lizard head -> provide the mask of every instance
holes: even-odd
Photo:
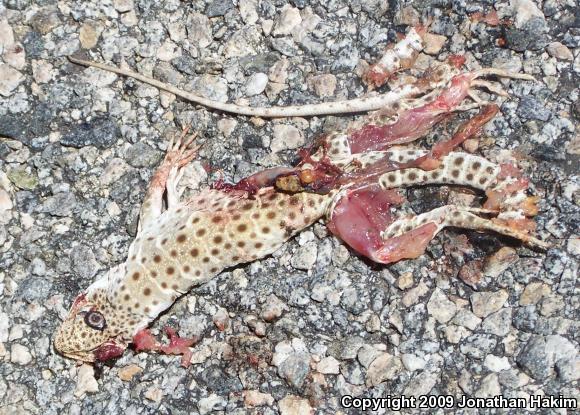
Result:
[[[124,267],[120,266],[112,269],[90,286],[75,299],[67,316],[57,330],[54,339],[54,347],[60,353],[69,358],[85,362],[103,361],[122,355],[128,344],[132,333],[132,325],[138,324],[134,318],[121,310],[109,300],[108,293],[109,283],[115,280],[119,273],[124,271]]]

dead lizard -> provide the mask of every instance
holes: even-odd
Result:
[[[121,355],[131,342],[136,349],[183,355],[182,364],[188,365],[193,339],[182,339],[169,329],[170,344],[160,345],[146,328],[180,296],[217,275],[224,269],[265,257],[272,253],[291,237],[324,217],[331,231],[359,254],[383,264],[420,256],[436,233],[447,226],[497,232],[520,240],[533,247],[546,248],[548,244],[532,236],[537,198],[526,196],[528,182],[515,166],[494,164],[481,157],[453,150],[466,139],[474,136],[499,109],[493,105],[483,105],[474,92],[475,87],[484,87],[494,92],[500,92],[496,85],[479,79],[485,75],[524,77],[490,69],[462,73],[444,66],[389,96],[366,101],[358,100],[330,105],[266,109],[245,108],[230,104],[217,104],[127,71],[115,69],[117,73],[132,76],[185,98],[220,110],[265,117],[308,115],[381,109],[349,129],[326,136],[314,154],[303,152],[299,166],[269,169],[249,177],[234,185],[220,185],[201,191],[192,198],[181,200],[177,188],[183,167],[196,156],[197,147],[183,135],[169,146],[165,159],[154,175],[142,204],[138,233],[130,247],[127,260],[105,273],[76,298],[67,317],[57,331],[54,341],[55,348],[65,356],[81,361],[105,360]],[[446,184],[468,186],[486,193],[488,199],[482,208],[473,208],[448,205],[419,215],[406,216],[397,209],[403,199],[395,190],[403,186]],[[427,134],[433,125],[455,111],[474,107],[462,103],[469,96],[482,108],[480,114],[465,123],[450,140],[439,143],[431,150],[394,149],[390,146],[411,142]]]

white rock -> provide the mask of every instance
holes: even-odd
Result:
[[[23,46],[19,43],[14,43],[4,49],[3,59],[5,63],[9,64],[11,66],[16,69],[21,70],[26,66],[25,50]]]
[[[155,386],[151,386],[145,391],[144,396],[147,399],[154,402],[160,402],[163,396],[163,392],[159,387]]]
[[[294,126],[286,124],[277,124],[273,126],[273,138],[270,147],[273,152],[277,152],[282,150],[293,149],[299,148],[304,145],[305,141],[303,136],[299,129]]]
[[[50,82],[53,78],[55,76],[56,72],[51,64],[45,61],[39,60],[32,60],[31,66],[34,80],[38,83],[46,83]]]
[[[490,371],[494,372],[498,372],[512,368],[510,364],[507,357],[500,357],[490,354],[485,357],[484,364]]]
[[[169,40],[166,40],[158,49],[156,55],[158,59],[166,62],[170,61],[175,58],[181,56],[181,50],[176,44]]]
[[[6,64],[0,64],[0,95],[7,97],[11,95],[12,93],[24,79],[24,76],[18,71],[10,66]]]
[[[466,328],[461,326],[449,325],[444,328],[444,331],[447,341],[453,344],[458,344],[463,338],[468,336],[469,332]]]
[[[9,333],[10,322],[8,314],[1,312],[0,313],[0,343],[2,343],[7,342]]]
[[[302,22],[302,20],[299,9],[286,4],[282,9],[281,13],[275,21],[272,33],[273,36],[282,36],[290,34],[294,28]]]
[[[340,365],[338,361],[334,357],[331,356],[323,358],[317,365],[315,369],[319,372],[325,374],[336,374],[340,373]]]
[[[555,59],[547,59],[542,62],[541,66],[542,68],[542,72],[547,76],[554,76],[557,74],[557,70],[556,63]]]
[[[284,341],[277,343],[275,347],[275,351],[272,356],[271,364],[277,367],[290,356],[290,354],[294,352],[294,349],[289,341]]]
[[[495,292],[477,292],[471,295],[470,299],[472,306],[473,313],[479,317],[486,317],[502,308],[509,295],[506,290],[500,290]]]
[[[173,42],[179,43],[183,41],[186,37],[186,30],[185,26],[182,21],[178,21],[174,22],[170,22],[167,24],[167,28],[170,37]]]
[[[268,76],[264,73],[255,73],[249,77],[245,85],[245,89],[246,95],[251,96],[257,95],[262,93],[265,89],[268,82]]]
[[[446,323],[455,315],[456,311],[456,304],[450,301],[440,288],[436,288],[433,292],[431,297],[427,305],[428,312],[440,323]]]
[[[192,82],[191,85],[193,91],[207,98],[221,102],[226,102],[228,98],[228,89],[226,81],[221,77],[208,74],[204,74]]]
[[[313,267],[316,262],[317,256],[317,246],[316,242],[310,242],[299,248],[298,248],[291,261],[291,264],[294,268],[304,270],[309,270]]]
[[[498,380],[498,376],[495,372],[487,376],[481,381],[480,388],[476,392],[474,396],[484,398],[497,396],[501,394],[501,388]]]
[[[421,370],[425,367],[426,363],[426,361],[422,358],[416,355],[412,354],[403,354],[401,357],[402,362],[405,367],[408,371],[414,371]]]
[[[380,350],[376,347],[368,344],[363,344],[357,352],[357,360],[362,364],[364,368],[368,369],[368,368],[374,360],[384,352],[384,350]]]
[[[113,0],[113,5],[115,9],[117,11],[122,13],[127,12],[133,9],[134,7],[133,0]]]
[[[417,286],[407,291],[402,298],[402,302],[405,307],[409,307],[415,304],[419,299],[429,291],[429,287],[421,280]]]
[[[331,74],[321,74],[309,78],[308,82],[313,88],[316,94],[321,97],[333,96],[335,92],[336,86],[337,81],[335,76]]]
[[[237,121],[235,119],[229,118],[222,118],[218,121],[217,125],[218,129],[225,137],[229,137],[235,129],[237,125]]]
[[[11,348],[11,362],[21,365],[25,365],[29,364],[32,360],[32,355],[27,347],[19,344],[14,344]]]
[[[128,27],[134,26],[137,25],[138,21],[139,21],[136,13],[134,9],[130,11],[121,15],[121,20],[122,24]]]
[[[445,36],[431,33],[426,33],[424,38],[424,42],[425,46],[424,51],[426,54],[433,55],[438,55],[443,47],[447,39]]]
[[[465,309],[460,309],[455,316],[452,322],[458,325],[469,329],[470,330],[474,330],[481,323],[482,319],[478,317],[470,311]]]
[[[2,53],[4,49],[14,43],[14,38],[13,31],[6,18],[7,17],[0,17],[0,53]]]
[[[77,379],[77,383],[74,395],[79,398],[88,392],[98,392],[98,384],[96,379],[95,379],[93,366],[88,364],[84,364],[78,369]]]
[[[212,31],[209,19],[205,15],[198,13],[192,13],[187,20],[188,37],[191,42],[195,45],[200,48],[205,48],[211,43],[213,38]]]
[[[257,11],[257,0],[239,0],[238,3],[239,12],[242,19],[246,24],[251,25],[256,23],[259,17]]]
[[[256,26],[247,26],[235,32],[226,43],[223,50],[224,57],[227,59],[234,57],[239,57],[251,55],[258,53],[258,46],[262,40],[262,35]]]
[[[288,77],[289,61],[284,57],[283,57],[275,63],[269,70],[269,79],[273,82],[283,84],[285,84]]]
[[[22,338],[24,334],[23,328],[21,324],[14,324],[10,330],[8,341],[11,342]]]
[[[204,415],[217,410],[224,409],[221,407],[225,406],[226,401],[221,397],[215,394],[212,394],[207,397],[200,399],[197,404],[200,415]]]
[[[571,51],[566,46],[559,42],[553,42],[548,45],[546,49],[549,54],[557,59],[563,60],[567,60],[572,61],[574,57]]]
[[[554,355],[554,361],[558,361],[560,359],[575,356],[579,353],[574,344],[564,337],[559,335],[550,335],[546,337],[546,343],[545,350],[549,353]]]
[[[249,407],[266,406],[272,406],[274,402],[274,398],[270,394],[262,393],[256,390],[247,390],[243,392],[244,404]]]
[[[370,387],[375,386],[384,381],[393,379],[402,371],[402,366],[400,358],[387,353],[383,353],[372,362],[368,369],[366,379],[366,385]]]
[[[10,197],[9,193],[5,190],[1,188],[0,189],[0,213],[2,213],[13,208],[13,204]],[[0,342],[2,341],[0,337]]]
[[[87,68],[83,73],[83,77],[86,82],[90,85],[98,89],[109,85],[113,83],[118,77],[118,75],[110,72],[94,68]]]
[[[511,0],[510,5],[512,15],[515,19],[514,23],[517,28],[521,28],[526,22],[535,17],[538,17],[545,20],[545,16],[532,0]]]
[[[278,407],[281,415],[310,415],[313,410],[309,403],[307,399],[304,399],[297,396],[292,395],[288,395],[278,402]]]

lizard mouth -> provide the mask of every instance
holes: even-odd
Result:
[[[90,351],[75,351],[73,352],[59,351],[63,356],[75,360],[87,363],[102,362],[119,357],[123,354],[126,349],[126,345],[119,344],[113,340],[105,343]]]
[[[105,343],[93,350],[92,354],[94,358],[93,360],[100,361],[105,361],[119,357],[123,354],[127,346],[117,343],[114,339]]]

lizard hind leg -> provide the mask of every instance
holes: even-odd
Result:
[[[400,245],[400,239],[404,237],[411,241],[410,237],[414,232],[429,225],[433,231],[431,238],[445,227],[456,227],[470,229],[478,231],[491,231],[520,240],[529,245],[538,248],[545,249],[549,248],[549,244],[533,237],[523,230],[505,224],[501,221],[486,219],[471,213],[479,211],[476,209],[466,208],[451,205],[447,205],[425,213],[411,217],[399,219],[390,224],[382,234],[384,241],[384,248],[378,252],[377,257],[385,263],[395,262],[402,257],[396,248]],[[487,213],[486,210],[479,210],[482,213]],[[422,254],[417,249],[418,255]]]

